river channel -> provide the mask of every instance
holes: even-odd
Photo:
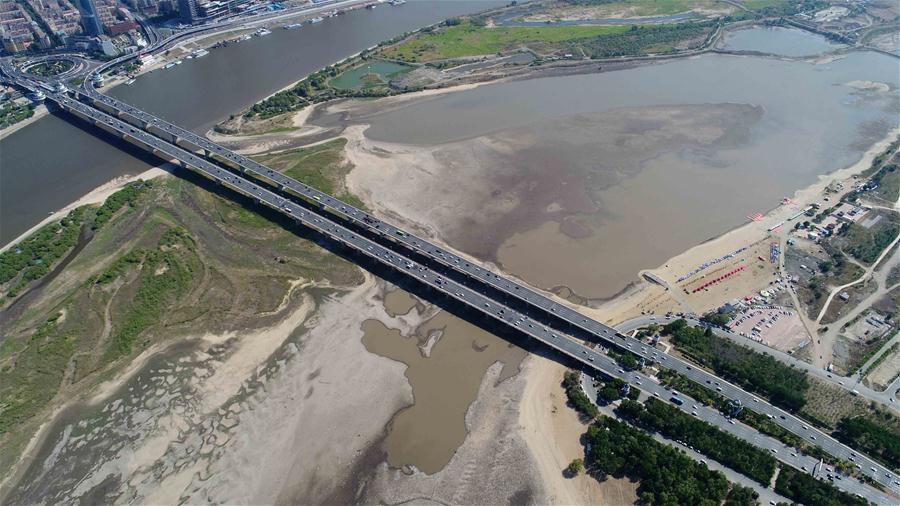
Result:
[[[868,148],[898,126],[898,60],[872,52],[854,52],[814,62],[775,58],[711,54],[621,71],[504,82],[412,101],[386,108],[360,103],[339,121],[369,125],[364,137],[404,151],[413,162],[404,167],[361,168],[351,176],[351,185],[368,190],[389,213],[423,221],[426,228],[438,231],[452,245],[547,289],[564,286],[589,299],[608,299],[636,279],[640,269],[655,268],[678,253],[747,222],[749,214],[765,213],[824,174],[854,164]],[[733,42],[744,50],[789,53],[799,45],[799,53],[832,48],[817,37],[797,31],[776,32],[781,46],[765,39],[770,29],[744,30]],[[322,115],[322,125],[335,120]]]
[[[401,6],[358,10],[295,30],[274,29],[271,35],[214,50],[202,58],[185,61],[182,65],[144,75],[132,85],[114,88],[112,95],[196,132],[205,132],[217,122],[314,71],[386,39],[450,17],[502,5],[498,0],[413,0]],[[84,130],[50,115],[0,141],[0,244],[5,244],[42,220],[49,213],[65,206],[113,178],[127,174],[139,174],[150,167],[148,161],[139,159],[98,138],[89,130]]]

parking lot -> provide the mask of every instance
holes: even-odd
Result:
[[[753,308],[738,313],[729,324],[732,331],[743,336],[785,352],[795,349],[803,344],[808,339],[800,319],[795,310],[772,306]]]

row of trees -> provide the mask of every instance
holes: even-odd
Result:
[[[47,274],[56,262],[76,245],[83,222],[88,221],[94,231],[104,225],[112,215],[124,206],[133,202],[150,183],[138,181],[128,185],[108,198],[106,202],[90,214],[90,207],[84,206],[73,210],[63,219],[56,223],[49,224],[12,248],[0,254],[0,284],[15,283],[7,291],[7,297],[16,297],[21,290],[31,282],[40,278]]]
[[[848,445],[875,457],[884,463],[894,468],[900,467],[900,438],[897,434],[886,429],[863,417],[849,417],[841,420],[834,435],[838,439]]]
[[[597,407],[588,397],[583,391],[580,385],[579,373],[572,371],[568,371],[564,376],[563,384],[570,404],[584,417],[590,419],[594,419],[599,415],[599,411]]]
[[[643,404],[625,399],[616,411],[620,416],[645,429],[655,431],[669,438],[684,442],[705,455],[767,486],[770,482],[776,468],[776,460],[766,452],[747,442],[723,431],[703,421],[697,419],[664,402],[651,398]]]
[[[823,482],[804,472],[785,466],[781,470],[776,481],[775,491],[783,496],[801,504],[821,506],[864,506],[869,503],[865,500],[841,491],[829,483]]]
[[[806,404],[805,393],[809,386],[808,379],[805,372],[785,365],[768,355],[759,353],[717,336],[711,330],[688,326],[684,320],[677,320],[664,326],[664,332],[672,336],[672,343],[681,351],[703,365],[712,368],[716,374],[745,388],[766,396],[772,403],[790,411],[799,411]]]
[[[350,64],[345,66],[331,65],[311,74],[291,88],[277,93],[251,106],[244,116],[248,118],[259,117],[264,119],[273,117],[302,108],[309,104],[317,103],[339,98],[366,98],[388,96],[392,91],[385,87],[365,87],[358,89],[338,89],[331,86],[328,81],[354,65]],[[370,56],[361,56],[359,60],[366,61]]]
[[[587,467],[596,475],[626,476],[640,481],[639,496],[642,505],[676,505],[684,504],[708,506],[721,505],[725,500],[729,504],[751,505],[756,503],[756,492],[737,486],[730,488],[724,475],[692,459],[677,449],[660,443],[641,430],[619,421],[604,417],[590,427],[585,437],[589,447]]]
[[[627,31],[600,35],[586,39],[577,40],[570,43],[575,48],[582,49],[593,58],[607,58],[621,56],[641,55],[650,52],[665,52],[674,51],[674,47],[689,40],[702,37],[715,28],[715,22],[704,22],[702,23],[683,23],[656,25],[634,25]]]

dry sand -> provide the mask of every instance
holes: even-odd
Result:
[[[571,505],[582,504],[613,505],[631,504],[635,502],[637,484],[625,479],[609,479],[601,483],[591,476],[583,474],[571,479],[564,476],[562,472],[574,458],[584,458],[584,448],[580,441],[580,437],[588,427],[579,420],[577,413],[566,405],[566,398],[561,383],[566,367],[540,356],[532,355],[526,362],[527,385],[521,398],[519,416],[520,432],[533,456],[547,494],[547,503]]]
[[[36,225],[32,227],[7,244],[0,248],[0,253],[8,249],[13,245],[23,240],[45,225],[62,219],[73,209],[85,205],[102,203],[111,195],[129,183],[138,180],[147,180],[171,173],[168,164],[149,169],[135,176],[125,175],[118,177],[102,185],[88,193],[76,201],[53,213]]]

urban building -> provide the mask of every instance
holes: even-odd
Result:
[[[98,11],[94,0],[78,0],[79,2],[82,14],[82,20],[85,32],[89,35],[96,36],[103,34],[103,28],[99,18]]]
[[[187,24],[191,24],[200,18],[200,10],[197,0],[178,0],[178,8],[181,20]]]

